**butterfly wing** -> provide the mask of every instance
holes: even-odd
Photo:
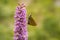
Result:
[[[34,26],[36,26],[37,25],[33,18],[31,17],[33,16],[29,16],[28,20],[28,24]]]

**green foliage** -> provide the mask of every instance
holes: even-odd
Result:
[[[54,6],[54,1],[52,0],[32,0],[32,1],[27,7],[27,14],[31,13],[32,15],[32,16],[36,22],[37,24],[37,26],[34,26],[28,25],[28,40],[60,40],[60,8]],[[14,21],[14,17],[15,9],[17,4],[17,0],[0,0],[0,40],[13,40],[13,35]]]

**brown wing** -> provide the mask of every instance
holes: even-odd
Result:
[[[36,26],[37,25],[35,21],[34,20],[31,15],[30,15],[28,19],[28,24],[34,26]]]

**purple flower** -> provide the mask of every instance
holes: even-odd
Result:
[[[25,5],[23,4],[19,5],[16,7],[15,17],[14,15],[15,20],[15,24],[14,31],[14,40],[28,40],[27,33],[27,29],[26,24],[27,26],[26,17],[26,12]]]

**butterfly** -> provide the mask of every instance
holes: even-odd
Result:
[[[35,21],[32,16],[33,15],[29,15],[28,19],[28,23],[29,25],[36,26],[37,25]]]

